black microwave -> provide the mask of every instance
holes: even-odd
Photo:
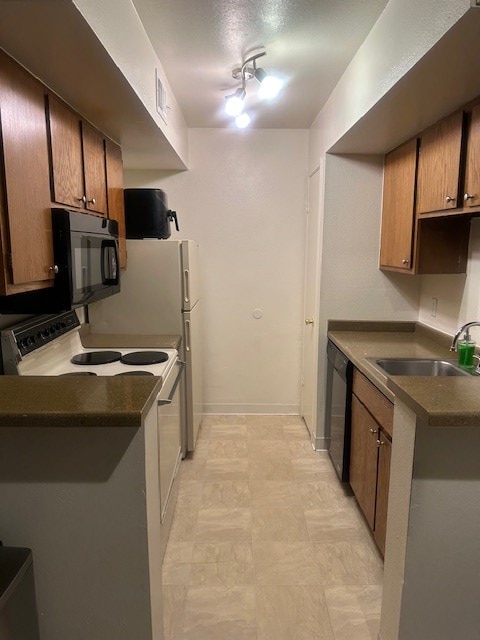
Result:
[[[62,209],[52,209],[52,223],[54,247],[55,269],[54,297],[61,311],[91,303],[116,293],[120,291],[120,279],[118,237],[118,223],[114,220]]]
[[[52,209],[52,223],[55,272],[54,286],[38,290],[0,297],[0,313],[20,313],[37,314],[60,313],[104,298],[120,291],[120,280],[118,238],[118,225],[116,221],[88,214],[62,209]]]

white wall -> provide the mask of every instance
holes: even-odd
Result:
[[[126,187],[158,187],[166,190],[169,206],[178,211],[181,233],[171,236],[199,240],[202,266],[205,340],[206,412],[298,412],[303,308],[304,216],[306,190],[308,132],[303,130],[264,130],[236,131],[216,129],[192,129],[189,136],[190,170],[183,173],[143,171],[126,172]],[[252,314],[257,307],[263,311],[262,319],[255,319]]]
[[[318,426],[316,444],[317,448],[325,448],[323,425],[325,401],[326,345],[327,323],[329,319],[362,320],[416,320],[419,297],[419,280],[398,274],[386,274],[378,269],[382,188],[383,180],[383,156],[339,156],[327,155],[325,177],[325,209],[323,238],[319,318],[320,336],[319,343]]]

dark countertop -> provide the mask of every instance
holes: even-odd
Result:
[[[449,351],[450,337],[417,323],[352,323],[337,321],[329,325],[328,336],[369,380],[393,402],[397,396],[429,426],[480,426],[480,376],[449,377],[439,376],[384,376],[367,358],[375,357],[452,358],[453,354]]]
[[[140,427],[162,385],[161,377],[152,376],[144,377],[131,376],[109,377],[100,376],[96,377],[0,376],[0,427]]]

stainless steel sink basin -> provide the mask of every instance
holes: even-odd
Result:
[[[369,358],[370,361],[383,372],[389,375],[426,376],[468,376],[472,373],[461,368],[453,361],[441,359],[417,359],[395,358],[382,358],[384,359]]]

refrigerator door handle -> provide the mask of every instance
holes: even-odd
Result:
[[[189,280],[189,270],[184,270],[184,302],[187,303],[190,301],[190,293],[189,289],[190,285]]]
[[[185,335],[185,351],[188,352],[190,351],[190,320],[185,320],[185,330],[186,328]]]

